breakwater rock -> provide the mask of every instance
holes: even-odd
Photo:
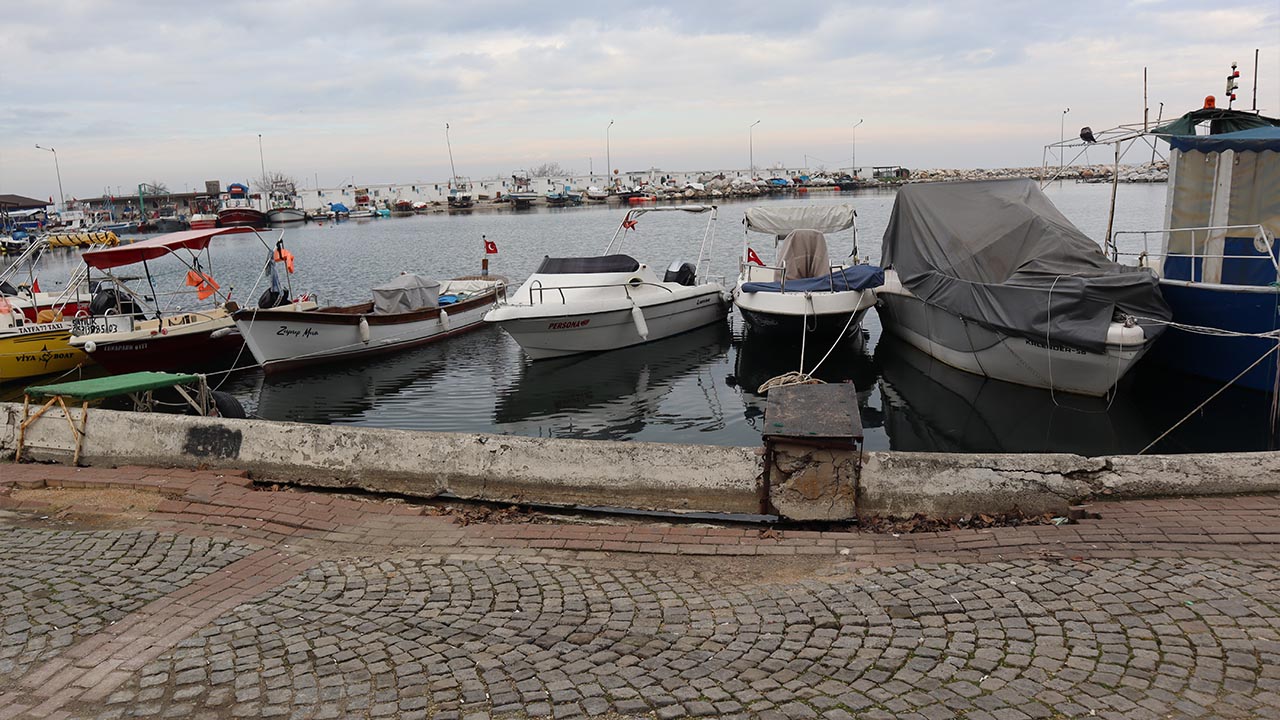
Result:
[[[1060,169],[1056,166],[986,169],[925,169],[913,171],[908,182],[930,182],[976,180],[1025,177],[1041,181],[1059,179],[1095,183],[1108,183],[1112,181],[1113,165],[1071,165]],[[1143,183],[1168,182],[1168,164],[1165,160],[1139,165],[1120,165],[1119,170],[1119,181],[1127,183]]]

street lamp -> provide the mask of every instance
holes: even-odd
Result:
[[[1060,162],[1059,181],[1061,181],[1065,162],[1065,148],[1063,145],[1065,142],[1065,118],[1070,110],[1068,106],[1062,113],[1060,123],[1060,144],[1059,148],[1060,158]]]
[[[611,162],[610,134],[610,130],[615,121],[611,119],[606,129],[606,177],[610,180],[609,185],[613,186],[613,174]]]
[[[859,118],[859,121],[853,125],[853,138],[851,160],[851,174],[853,178],[857,179],[856,152],[856,128],[862,124],[864,120]]]
[[[59,191],[59,198],[63,210],[67,209],[66,208],[60,175],[60,169],[57,158],[56,150],[50,147],[44,147],[37,144],[36,143],[35,148],[48,151],[52,153],[55,161],[55,169],[57,176]]]
[[[753,147],[753,128],[761,122],[759,119],[749,126],[749,153],[750,173],[753,180],[755,177]]]

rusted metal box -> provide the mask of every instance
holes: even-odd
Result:
[[[836,520],[854,517],[862,455],[863,433],[856,388],[850,383],[798,385],[775,388],[769,391],[763,436],[764,448],[764,465],[760,512],[801,520]]]

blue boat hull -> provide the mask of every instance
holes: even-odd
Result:
[[[1235,288],[1228,286],[1183,285],[1161,282],[1161,289],[1175,321],[1182,324],[1216,328],[1244,333],[1261,333],[1276,330],[1280,316],[1280,287]],[[1147,356],[1152,360],[1181,372],[1226,383],[1234,378],[1276,345],[1276,340],[1246,337],[1221,337],[1188,332],[1177,328],[1168,328]],[[1278,352],[1273,354],[1236,381],[1237,386],[1268,392],[1275,387]]]

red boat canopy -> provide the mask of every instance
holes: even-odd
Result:
[[[230,227],[183,231],[167,234],[126,245],[84,252],[81,256],[89,266],[99,269],[105,269],[138,263],[146,260],[158,258],[183,248],[194,250],[201,250],[207,247],[213,237],[225,234],[252,232],[252,229],[243,227]]]

